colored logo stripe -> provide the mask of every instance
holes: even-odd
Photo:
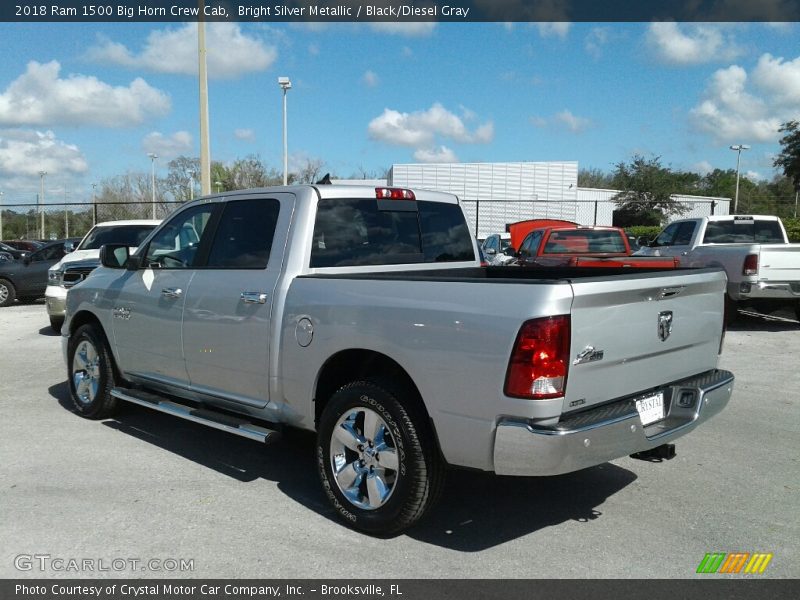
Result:
[[[706,574],[713,573],[736,574],[740,573],[744,567],[744,573],[755,574],[764,572],[771,561],[773,557],[773,553],[747,553],[739,552],[737,553],[707,553],[697,568],[697,573],[702,573]]]

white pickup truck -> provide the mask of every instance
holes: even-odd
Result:
[[[133,254],[124,243],[101,248],[101,265],[68,293],[62,339],[72,400],[78,413],[90,419],[107,418],[122,400],[263,442],[274,440],[285,426],[317,431],[316,461],[324,492],[338,516],[356,529],[375,534],[396,534],[422,517],[442,490],[445,466],[460,466],[509,475],[552,475],[574,471],[640,452],[669,459],[673,441],[722,410],[732,394],[733,374],[716,368],[722,345],[725,274],[720,270],[632,271],[625,269],[479,267],[476,245],[455,195],[381,187],[318,185],[249,190],[208,197],[186,204],[151,234]]]
[[[800,321],[800,244],[790,244],[784,227],[779,218],[774,216],[715,216],[677,220],[669,224],[654,240],[650,241],[634,254],[646,256],[677,256],[682,267],[722,267],[728,276],[727,294],[729,316],[734,317],[736,306],[751,304],[764,307],[791,304]]]

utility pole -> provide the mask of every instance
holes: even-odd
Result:
[[[97,183],[91,183],[92,191],[92,216],[93,220],[92,225],[95,226],[97,221],[97,214],[96,191]]]
[[[736,145],[731,145],[730,148],[732,150],[737,151],[736,178],[735,198],[734,203],[734,214],[738,214],[739,179],[740,181],[740,162],[741,154],[742,150],[746,150],[751,149],[749,145],[740,144]]]
[[[200,142],[200,170],[201,192],[203,196],[211,193],[210,148],[209,135],[208,83],[207,78],[207,55],[205,41],[204,0],[199,0],[198,40],[199,84]]]
[[[0,191],[0,240],[4,239],[3,232],[3,225],[2,202],[2,198],[4,194],[4,192]]]
[[[39,234],[39,239],[44,240],[45,238],[45,227],[44,204],[44,179],[47,174],[48,173],[45,170],[39,171],[40,179],[40,184],[39,207],[41,222]]]
[[[158,155],[154,153],[148,153],[147,157],[148,156],[151,160],[151,173],[152,207],[152,219],[156,220],[156,199],[155,176],[155,172],[154,167],[155,161],[158,157]]]

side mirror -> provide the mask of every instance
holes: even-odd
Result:
[[[503,250],[503,254],[510,257],[514,257],[518,254],[514,247],[510,246],[509,246]]]
[[[636,241],[637,244],[641,247],[648,247],[651,245],[651,241],[645,236],[640,236]]]
[[[126,268],[130,258],[128,245],[124,244],[106,244],[101,247],[100,252],[100,262],[105,267],[117,269]]]
[[[68,254],[69,253],[73,252],[75,250],[76,244],[74,241],[68,241],[64,243],[64,252]]]
[[[487,248],[489,249],[485,249],[484,252],[487,256],[495,256],[497,253],[496,249],[492,248]]]

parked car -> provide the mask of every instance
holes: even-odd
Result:
[[[639,268],[663,268],[672,269],[677,266],[677,260],[673,258],[649,257],[632,256],[625,231],[617,227],[587,227],[570,224],[533,229],[524,239],[520,248],[515,254],[514,264],[524,266],[551,267],[582,267],[603,268],[616,267]]]
[[[69,291],[62,338],[70,395],[77,413],[92,420],[110,416],[122,400],[263,442],[275,440],[283,426],[317,431],[316,464],[326,498],[345,523],[371,534],[392,535],[420,520],[442,489],[446,464],[511,475],[552,475],[570,472],[642,451],[669,458],[666,445],[723,409],[732,394],[733,374],[716,369],[723,338],[724,272],[710,269],[629,274],[629,269],[547,271],[509,267],[479,268],[475,245],[457,197],[439,192],[382,187],[306,185],[228,192],[185,204],[132,253],[127,244],[108,244],[101,251],[102,266]]]
[[[0,306],[7,306],[13,303],[15,298],[22,302],[30,302],[42,297],[48,282],[48,269],[65,255],[64,245],[65,241],[79,241],[80,237],[70,240],[60,240],[49,243],[20,260],[14,260],[7,263],[0,263]]]
[[[17,260],[23,258],[28,252],[17,249],[9,245],[4,242],[0,242],[0,252],[4,253],[6,256],[5,260],[8,260],[8,256],[13,260]]]
[[[89,231],[79,244],[69,243],[64,246],[68,253],[57,263],[48,270],[48,283],[45,291],[46,307],[51,326],[58,333],[63,325],[65,301],[68,289],[88,275],[99,263],[100,248],[105,244],[121,243],[136,248],[152,231],[161,222],[158,220],[125,220],[99,223]]]
[[[642,256],[660,256],[675,257],[683,267],[722,267],[727,275],[727,313],[730,319],[735,318],[737,306],[752,305],[768,309],[791,305],[800,321],[800,244],[791,244],[781,221],[777,216],[750,215],[714,216],[677,220],[671,223],[652,241],[642,239],[643,247],[635,253]]]
[[[41,242],[30,240],[5,240],[1,242],[1,243],[11,247],[18,250],[25,252],[33,252],[44,246],[45,244]]]
[[[490,266],[501,266],[509,263],[514,260],[513,251],[507,252],[511,245],[511,238],[510,234],[504,233],[502,234],[493,234],[488,236],[485,240],[482,247],[487,260]]]

